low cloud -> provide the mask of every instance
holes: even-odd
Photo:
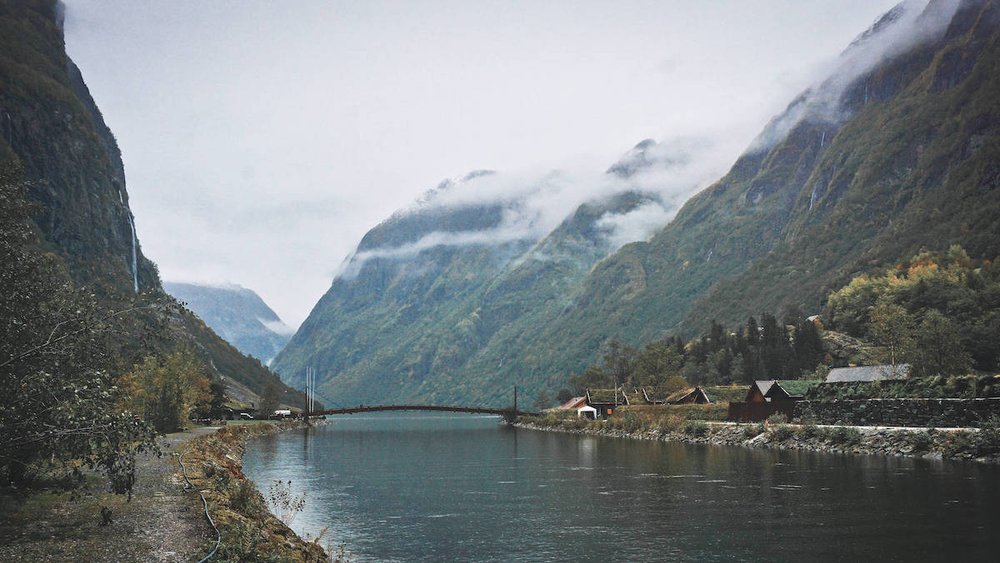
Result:
[[[513,172],[476,173],[445,181],[425,194],[411,206],[393,214],[397,218],[434,209],[457,209],[476,206],[501,205],[505,209],[500,223],[491,229],[460,231],[433,231],[408,244],[381,247],[357,252],[344,261],[338,275],[345,280],[354,279],[370,259],[410,259],[431,248],[477,245],[497,245],[519,240],[538,241],[551,232],[583,203],[601,201],[620,193],[637,192],[647,195],[652,201],[625,213],[610,212],[599,220],[598,226],[605,234],[611,252],[628,243],[647,239],[669,222],[683,203],[692,195],[723,175],[739,153],[740,147],[721,133],[712,137],[681,137],[660,142],[644,141],[628,152],[607,171],[569,166],[554,170],[531,169]]]
[[[831,70],[820,80],[794,101],[783,114],[772,120],[751,146],[750,151],[766,149],[783,140],[794,127],[803,120],[834,124],[838,124],[849,118],[850,114],[843,106],[843,95],[858,79],[871,71],[881,63],[905,52],[920,44],[937,39],[946,31],[959,5],[960,0],[909,0],[903,2],[884,15],[870,28],[856,39],[836,60]]]
[[[258,321],[270,331],[283,336],[290,336],[294,334],[297,329],[290,327],[280,320],[275,321],[258,318]]]
[[[623,214],[606,214],[598,221],[597,225],[605,234],[610,246],[617,249],[631,242],[647,240],[666,225],[676,214],[678,208],[668,208],[658,202],[650,202]]]

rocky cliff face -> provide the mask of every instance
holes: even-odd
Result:
[[[62,4],[54,0],[0,0],[0,166],[21,168],[24,179],[32,185],[28,195],[39,205],[35,221],[45,248],[60,257],[74,283],[92,289],[103,302],[117,309],[147,305],[132,316],[135,355],[150,349],[167,350],[179,345],[189,346],[244,396],[252,398],[276,378],[258,363],[224,342],[195,316],[164,294],[155,265],[144,256],[135,232],[119,147],[87,89],[79,70],[66,54],[62,30]]]
[[[225,286],[210,286],[183,283],[165,282],[163,287],[168,293],[181,301],[204,321],[216,333],[243,353],[259,359],[265,364],[269,363],[286,344],[293,331],[283,323],[277,315],[254,291],[237,285]]]
[[[369,241],[391,240],[410,254],[363,252],[381,247],[361,245],[363,264],[338,278],[275,364],[286,378],[295,379],[306,364],[319,367],[327,397],[367,402],[401,399],[505,403],[511,384],[520,383],[528,393],[553,389],[594,360],[602,344],[613,337],[640,344],[672,333],[691,334],[714,318],[727,323],[742,322],[750,314],[797,306],[809,311],[819,309],[827,292],[856,272],[883,267],[920,249],[962,244],[976,257],[990,257],[1000,248],[998,170],[1000,159],[1000,68],[1000,7],[995,0],[934,0],[925,7],[909,2],[891,11],[846,49],[832,75],[797,98],[761,134],[723,178],[688,201],[669,224],[649,240],[626,245],[609,256],[593,238],[606,216],[601,205],[637,205],[623,200],[581,207],[548,236],[489,245],[435,246],[397,220],[385,223]],[[414,224],[494,224],[509,208],[465,209],[454,216],[411,219]],[[648,145],[641,144],[608,173],[626,179],[646,164]]]
[[[106,295],[136,294],[137,290],[159,288],[159,281],[155,266],[144,257],[134,231],[120,152],[77,68],[65,53],[61,28],[62,6],[54,1],[4,2],[0,5],[3,49],[0,53],[0,153],[6,161],[16,160],[23,167],[24,175],[34,186],[29,195],[41,206],[36,221],[50,247],[63,258],[75,283],[94,287]]]

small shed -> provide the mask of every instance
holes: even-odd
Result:
[[[911,368],[910,364],[898,364],[896,365],[883,365],[837,368],[831,369],[827,376],[825,383],[831,383],[868,382],[884,380],[903,379],[908,378]]]
[[[597,409],[585,404],[576,409],[578,418],[584,418],[593,420],[597,418]]]

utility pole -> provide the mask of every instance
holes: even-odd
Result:
[[[518,395],[517,385],[515,383],[514,388],[514,413],[516,414],[518,411],[517,405]]]
[[[305,414],[313,412],[315,405],[315,370],[311,367],[306,367],[305,379],[304,402],[304,410]]]

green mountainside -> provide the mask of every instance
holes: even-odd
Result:
[[[628,192],[603,201],[585,204],[543,239],[529,232],[500,242],[490,240],[431,245],[398,257],[387,252],[447,234],[459,241],[462,235],[499,233],[506,215],[522,205],[522,201],[452,206],[422,205],[400,212],[368,233],[341,274],[273,364],[286,381],[299,382],[306,367],[316,367],[322,377],[320,391],[328,402],[346,404],[384,400],[401,401],[416,397],[437,402],[468,400],[498,404],[510,399],[511,388],[500,379],[495,386],[484,385],[481,379],[466,377],[471,365],[503,366],[507,351],[519,337],[519,326],[541,321],[566,305],[564,294],[589,271],[593,264],[611,251],[597,222],[608,213],[624,213],[650,201],[649,197]],[[461,183],[443,186],[438,190],[459,190],[474,187]]]
[[[220,339],[203,322],[163,292],[156,266],[144,256],[135,234],[120,151],[77,68],[66,54],[62,27],[62,4],[54,0],[1,0],[0,5],[0,166],[18,169],[31,187],[27,195],[39,206],[34,221],[45,250],[58,256],[75,285],[92,290],[104,303],[116,309],[141,308],[129,317],[135,342],[126,347],[123,363],[133,361],[148,351],[166,351],[181,345],[194,349],[228,384],[234,396],[253,401],[276,377],[263,366]],[[288,388],[285,399],[298,401]]]
[[[725,177],[687,202],[669,225],[649,241],[631,244],[598,265],[574,295],[574,305],[526,336],[525,356],[546,357],[545,374],[579,372],[595,359],[601,344],[614,337],[638,344],[673,334],[690,337],[706,329],[712,319],[737,326],[751,315],[794,307],[818,313],[825,296],[860,271],[872,271],[908,257],[923,247],[940,250],[959,243],[977,258],[992,257],[1000,246],[1000,191],[998,185],[1000,94],[997,67],[1000,58],[1000,7],[997,2],[965,1],[942,33],[882,62],[849,82],[838,100],[842,121],[805,116],[776,143],[748,150]],[[806,94],[773,122],[760,138],[773,138],[775,127],[799,111]],[[932,2],[923,18],[933,18],[945,2]]]
[[[278,316],[254,291],[240,286],[210,286],[186,283],[164,282],[165,291],[181,301],[219,335],[242,352],[267,363],[284,347],[292,333]]]
[[[666,227],[648,241],[629,244],[608,256],[577,247],[596,216],[583,209],[522,256],[505,261],[519,246],[432,247],[408,257],[365,266],[350,280],[340,275],[274,365],[285,378],[293,381],[307,364],[320,370],[324,397],[349,403],[399,400],[506,403],[515,382],[531,396],[542,390],[552,390],[596,360],[603,345],[615,337],[637,345],[673,334],[692,337],[714,318],[730,326],[742,323],[749,315],[795,307],[818,313],[825,296],[856,273],[880,269],[926,248],[938,251],[959,243],[975,258],[992,258],[1000,244],[1000,164],[1000,3],[994,0],[933,1],[920,13],[907,4],[892,10],[848,47],[832,76],[801,95],[776,117],[722,179],[689,200]],[[417,241],[415,233],[394,229],[392,220],[372,232],[392,230],[395,244]],[[546,243],[561,251],[552,262],[528,259]],[[486,210],[470,210],[485,222]]]
[[[942,250],[958,243],[976,258],[994,258],[1000,246],[1000,44],[1000,5],[996,2],[963,2],[942,40],[921,47],[864,78],[865,88],[880,94],[866,104],[860,87],[849,93],[846,103],[856,107],[856,115],[835,134],[798,193],[790,192],[787,204],[789,220],[782,224],[781,240],[765,257],[737,277],[721,281],[696,304],[683,321],[686,329],[695,329],[707,318],[737,321],[751,310],[779,310],[792,306],[817,311],[825,294],[849,281],[856,274],[901,261],[923,249]]]

